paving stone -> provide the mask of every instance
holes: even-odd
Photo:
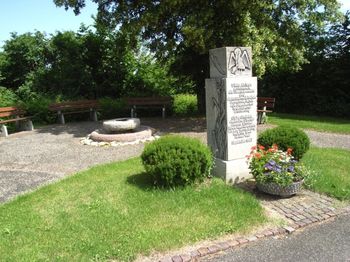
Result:
[[[274,234],[272,235],[279,235],[279,233],[278,229],[273,229],[270,231]]]
[[[283,227],[286,231],[286,232],[290,234],[291,233],[295,231],[295,229],[293,227],[289,226],[285,226]]]
[[[215,253],[221,250],[219,246],[215,245],[211,245],[213,246],[209,246],[208,249],[210,254]]]
[[[236,240],[229,240],[228,242],[230,246],[231,247],[235,247],[239,245],[240,243]]]
[[[274,234],[271,230],[267,230],[262,233],[266,236],[264,237],[268,237],[274,235]]]
[[[221,242],[217,244],[222,248],[220,249],[225,250],[229,248],[230,248],[230,244],[227,242]]]
[[[248,241],[248,240],[244,238],[239,239],[237,240],[241,246],[242,245],[249,242]]]
[[[192,258],[196,258],[200,256],[200,252],[199,254],[198,250],[193,250],[195,251],[191,251],[190,254]]]
[[[286,232],[287,231],[283,228],[278,228],[279,235],[280,234],[285,234]]]
[[[247,239],[249,242],[253,242],[258,240],[259,239],[255,236],[250,236],[252,237],[248,237]]]
[[[174,262],[183,262],[182,258],[178,255],[174,256],[173,255],[172,260]]]
[[[265,235],[260,233],[255,236],[259,239],[260,238],[264,238],[265,236]]]
[[[181,257],[183,262],[190,262],[192,258],[190,258],[192,257],[186,254],[181,254],[180,257]]]
[[[161,262],[173,262],[172,257],[168,256],[165,257],[158,261]]]
[[[208,248],[204,247],[200,248],[199,247],[198,251],[200,254],[200,256],[204,256],[208,254],[209,254],[209,252]]]

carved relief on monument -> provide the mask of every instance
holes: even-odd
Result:
[[[225,83],[223,79],[217,79],[215,82],[215,89],[216,95],[211,98],[212,107],[214,112],[214,124],[215,122],[214,128],[211,132],[212,140],[214,144],[212,146],[215,156],[221,159],[226,159],[227,155],[226,146],[227,146],[226,135],[227,130],[226,115],[226,109],[225,105],[226,97]]]
[[[224,48],[213,49],[209,51],[210,69],[210,77],[214,78],[221,77],[249,76],[253,75],[252,74],[252,65],[251,48],[247,47],[228,47]]]
[[[229,55],[228,68],[231,74],[236,75],[242,75],[244,72],[251,71],[252,67],[251,64],[251,60],[249,54],[247,50],[240,47],[238,47],[231,51]]]

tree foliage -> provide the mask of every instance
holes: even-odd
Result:
[[[21,35],[13,34],[10,40],[6,41],[3,52],[0,52],[0,85],[10,88],[19,93],[21,97],[32,96],[36,93],[59,96],[63,99],[98,98],[106,96],[117,97],[135,95],[141,96],[154,95],[169,95],[177,92],[177,86],[192,87],[186,81],[176,78],[169,73],[170,63],[160,64],[149,50],[142,48],[138,41],[132,42],[128,34],[121,31],[112,30],[96,24],[94,30],[83,25],[77,33],[71,31],[59,32],[48,37],[39,32],[34,34],[28,33]]]
[[[122,29],[137,35],[141,34],[142,38],[146,41],[159,58],[167,59],[171,57],[176,57],[173,69],[177,69],[179,73],[190,75],[197,84],[197,92],[202,98],[204,79],[209,76],[208,59],[208,50],[214,48],[225,46],[249,46],[253,48],[255,74],[261,76],[268,71],[294,71],[300,69],[302,64],[308,62],[305,56],[306,48],[305,41],[306,33],[305,28],[311,25],[314,32],[321,32],[330,22],[337,21],[339,14],[338,10],[339,6],[336,0],[271,0],[267,1],[255,0],[217,0],[213,1],[201,0],[143,0],[139,1],[121,0],[102,1],[98,0],[91,0],[98,4],[98,13],[97,18],[100,23],[111,26],[119,25]],[[85,4],[85,0],[54,0],[56,5],[74,9],[77,15]]]
[[[323,34],[316,36],[309,41],[307,57],[310,63],[304,65],[300,71],[293,73],[283,71],[276,73],[271,72],[267,74],[261,82],[261,95],[277,97],[276,110],[280,112],[317,114],[335,116],[350,117],[350,95],[349,91],[350,81],[350,76],[349,72],[350,64],[350,13],[348,12],[344,17],[343,21],[334,24],[326,31]]]

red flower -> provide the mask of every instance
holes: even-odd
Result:
[[[259,160],[261,158],[261,154],[259,153],[255,153],[254,157],[258,158]]]
[[[264,146],[260,145],[258,146],[260,150],[264,150],[266,148]]]
[[[287,150],[287,154],[290,155],[292,154],[293,149],[292,148],[288,148]]]

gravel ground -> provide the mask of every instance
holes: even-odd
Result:
[[[44,127],[28,132],[20,132],[12,134],[6,138],[0,138],[0,202],[3,202],[20,193],[25,192],[43,184],[55,181],[63,177],[79,171],[87,169],[94,165],[123,160],[140,155],[144,146],[143,144],[119,146],[120,147],[103,147],[85,146],[80,143],[80,139],[84,137],[92,131],[101,127],[101,122],[77,122],[64,125],[53,125]],[[162,133],[177,133],[192,137],[195,137],[206,143],[206,130],[205,118],[172,118],[163,120],[158,118],[142,119],[142,125],[148,125],[158,130]],[[350,136],[346,135],[306,131],[311,139],[313,145],[324,147],[333,147],[346,148],[350,149]],[[259,126],[259,131],[272,127],[268,125]]]

